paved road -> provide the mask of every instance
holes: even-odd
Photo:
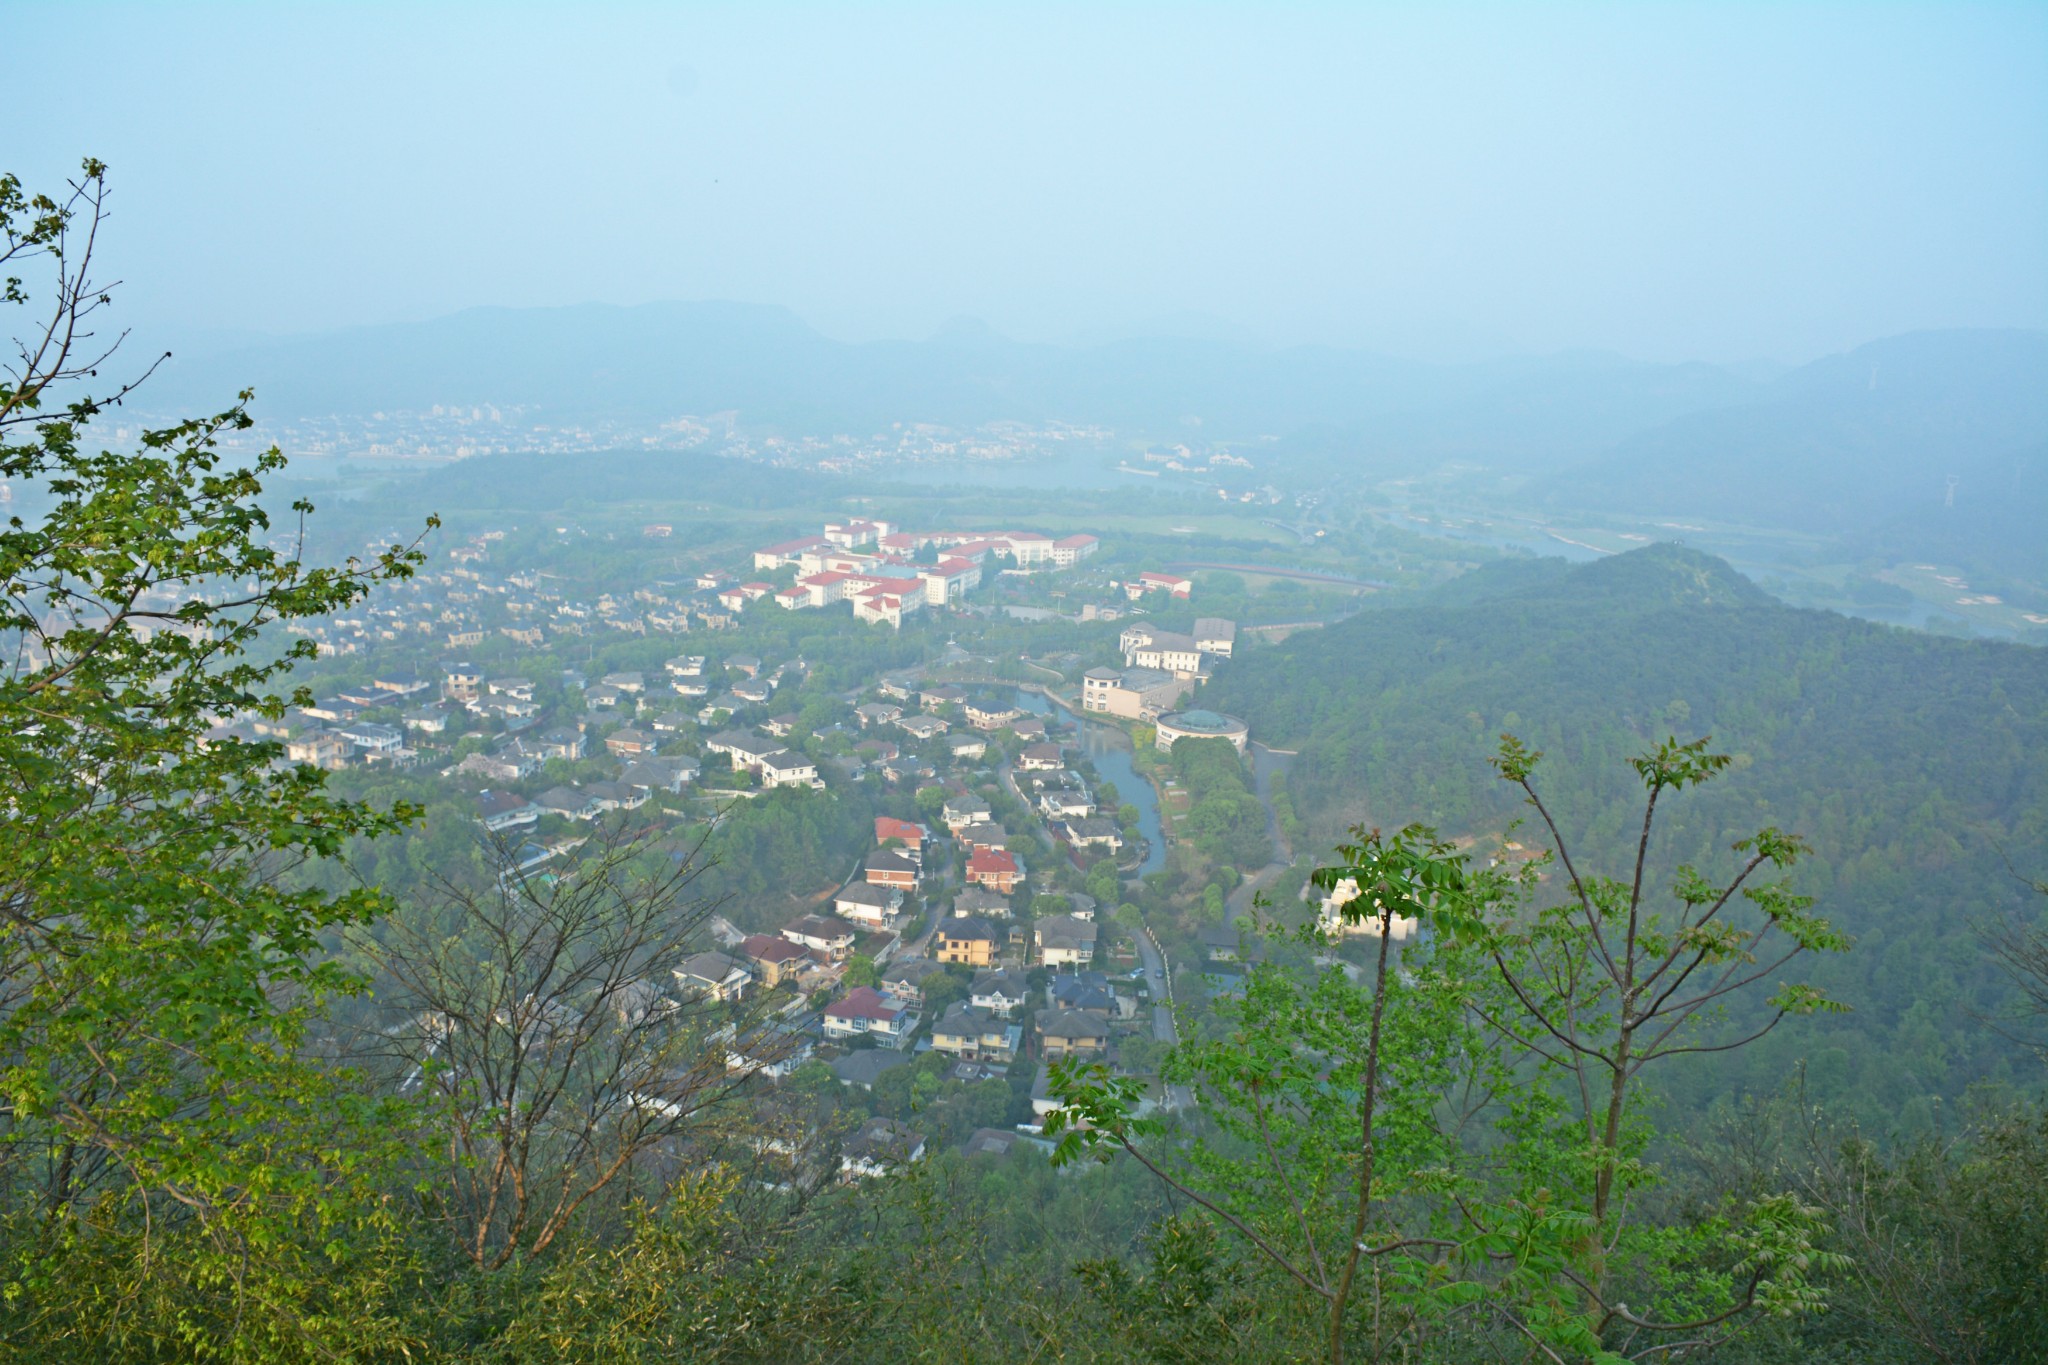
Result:
[[[1177,1029],[1173,1016],[1171,998],[1171,979],[1166,974],[1163,954],[1148,928],[1137,938],[1137,945],[1147,976],[1148,986],[1156,996],[1163,991],[1167,998],[1153,1007],[1153,1028],[1155,1039],[1170,1044],[1177,1042]],[[1176,1109],[1194,1108],[1194,1095],[1187,1086],[1173,1085],[1167,1089],[1166,1107]]]

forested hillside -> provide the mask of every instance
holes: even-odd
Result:
[[[1264,743],[1301,750],[1289,777],[1296,807],[1325,840],[1350,820],[1390,826],[1421,819],[1459,834],[1496,834],[1525,811],[1484,760],[1504,730],[1546,752],[1565,827],[1597,832],[1608,871],[1641,817],[1624,760],[1653,739],[1707,735],[1736,761],[1726,781],[1668,813],[1666,867],[1770,822],[1804,834],[1815,848],[1797,880],[1856,942],[1852,952],[1812,968],[1812,979],[1853,1008],[1694,1073],[1698,1098],[1779,1084],[1803,1056],[1818,1098],[1857,1103],[1870,1120],[1918,1128],[1934,1123],[1933,1095],[1955,1098],[1974,1083],[2012,1080],[2010,1048],[1985,1021],[2003,1006],[2004,986],[1972,928],[2026,901],[2014,871],[2038,878],[2048,819],[2048,655],[2029,647],[1936,638],[1778,604],[1715,558],[1661,545],[1574,568],[1559,561],[1511,562],[1481,571],[1414,605],[1372,612],[1234,660],[1208,686],[1204,703],[1244,716]]]

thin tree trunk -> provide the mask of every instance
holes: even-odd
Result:
[[[1357,1205],[1351,1240],[1344,1267],[1331,1301],[1329,1332],[1329,1365],[1342,1365],[1344,1358],[1344,1316],[1357,1265],[1361,1259],[1372,1196],[1375,1162],[1374,1122],[1383,1008],[1390,947],[1391,910],[1381,907],[1381,932],[1369,1033],[1361,1127],[1361,1148]]]

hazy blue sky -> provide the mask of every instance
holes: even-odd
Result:
[[[1336,341],[1414,355],[1601,347],[1648,358],[1803,358],[1926,325],[2048,325],[2048,4],[1169,6],[114,6],[0,1],[0,166],[46,178],[91,152],[112,163],[120,200],[109,260],[129,281],[124,313],[153,339],[174,325],[289,331],[428,317],[470,305],[716,298],[783,303],[838,337],[920,336],[962,313],[1028,339],[1232,327],[1265,341]]]

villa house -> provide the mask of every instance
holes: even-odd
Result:
[[[782,1081],[815,1055],[814,1044],[806,1034],[786,1026],[771,1024],[743,1033],[729,1045],[726,1058],[726,1069]]]
[[[1008,938],[986,920],[975,916],[950,918],[939,926],[935,939],[935,956],[941,963],[954,963],[977,967],[986,967],[994,964],[1000,945]]]
[[[1034,941],[1039,951],[1041,964],[1049,967],[1084,966],[1092,964],[1098,932],[1094,923],[1066,914],[1038,919],[1033,926]]]
[[[887,1072],[909,1064],[911,1059],[892,1049],[865,1049],[851,1052],[832,1061],[830,1065],[836,1077],[843,1085],[871,1091],[875,1082]]]
[[[761,758],[757,764],[763,785],[771,788],[789,786],[821,786],[814,762],[797,751],[778,750]]]
[[[983,886],[968,886],[956,893],[953,903],[953,914],[957,917],[976,915],[1008,920],[1011,916],[1011,908],[1008,898]]]
[[[1068,817],[1061,826],[1067,841],[1075,848],[1102,848],[1114,853],[1122,847],[1123,841],[1120,830],[1114,821],[1100,817]]]
[[[704,952],[691,957],[673,972],[680,986],[690,994],[722,1003],[738,1001],[743,998],[746,986],[752,981],[752,973],[742,962],[722,952]]]
[[[630,727],[624,727],[612,733],[604,741],[607,750],[615,757],[630,758],[653,754],[657,748],[653,735]]]
[[[914,861],[921,860],[923,842],[929,836],[922,825],[885,816],[877,816],[874,833],[877,844],[882,844],[892,839],[901,843],[903,855]]]
[[[1007,969],[983,972],[975,978],[970,988],[969,1000],[976,1007],[1005,1018],[1012,1017],[1025,1003],[1029,996],[1029,987],[1023,972]]]
[[[872,928],[886,927],[900,911],[903,899],[901,892],[893,887],[857,881],[841,889],[834,897],[833,906],[836,913],[850,922]]]
[[[443,665],[443,677],[442,690],[445,697],[460,701],[469,701],[478,695],[483,683],[483,671],[476,666],[468,663],[449,663]]]
[[[545,814],[553,814],[580,821],[594,820],[602,811],[592,797],[577,788],[565,786],[556,786],[542,793],[533,803]]]
[[[1203,944],[1207,960],[1212,963],[1236,963],[1241,960],[1243,951],[1243,931],[1235,925],[1204,926],[1199,936]]]
[[[1098,1054],[1107,1046],[1109,1031],[1108,1024],[1094,1014],[1077,1010],[1049,1009],[1038,1011],[1036,1021],[1044,1058],[1054,1060],[1071,1055],[1086,1056]]]
[[[866,856],[864,863],[864,878],[870,884],[908,891],[915,888],[919,871],[918,865],[900,852],[890,849],[879,849]]]
[[[926,1151],[924,1138],[914,1130],[892,1119],[875,1117],[863,1125],[854,1138],[848,1141],[842,1151],[840,1170],[842,1180],[847,1181],[879,1177],[922,1159]]]
[[[964,713],[969,725],[976,730],[991,731],[1002,729],[1025,714],[1016,706],[987,702],[967,702],[964,707]]]
[[[880,986],[887,993],[915,1005],[922,1005],[924,985],[934,975],[945,976],[945,970],[942,965],[927,958],[909,958],[885,968],[880,975]]]
[[[971,852],[987,849],[1002,849],[1008,844],[1008,834],[1002,825],[991,822],[979,822],[967,826],[956,832],[956,838],[965,850]]]
[[[1026,747],[1020,754],[1016,767],[1019,771],[1048,771],[1062,769],[1065,765],[1061,749],[1057,744],[1042,743]]]
[[[967,866],[967,881],[1004,895],[1013,893],[1026,874],[1013,855],[1003,850],[986,850],[977,852],[970,856]]]
[[[935,712],[948,705],[959,705],[965,703],[966,697],[964,690],[957,686],[949,684],[941,684],[923,690],[920,694],[920,705],[926,712]]]
[[[700,770],[695,759],[648,757],[626,764],[619,779],[621,783],[649,793],[659,790],[679,795],[684,786],[695,780]]]
[[[782,936],[811,951],[822,961],[834,963],[844,961],[851,953],[855,932],[851,925],[840,919],[809,915],[783,926]]]
[[[873,1039],[881,1046],[901,1048],[920,1022],[918,1013],[907,1003],[868,987],[856,987],[823,1011],[822,1021],[825,1037],[842,1041],[865,1036]]]
[[[578,760],[585,756],[586,742],[582,731],[573,726],[562,726],[549,729],[535,737],[532,742],[544,759],[553,758]]]
[[[784,937],[757,934],[746,937],[739,946],[739,955],[754,968],[764,987],[773,988],[794,977],[811,962],[810,955],[804,947]]]
[[[997,1018],[992,1012],[957,1000],[933,1026],[932,1048],[966,1060],[1007,1063],[1014,1059],[1022,1040],[1022,1028]]]
[[[972,793],[963,793],[947,800],[942,809],[942,821],[951,833],[958,833],[970,825],[986,822],[991,818],[991,808],[986,800]]]
[[[538,820],[542,812],[527,798],[509,792],[487,791],[480,792],[477,799],[478,819],[488,831],[496,833],[518,827],[534,825]]]

